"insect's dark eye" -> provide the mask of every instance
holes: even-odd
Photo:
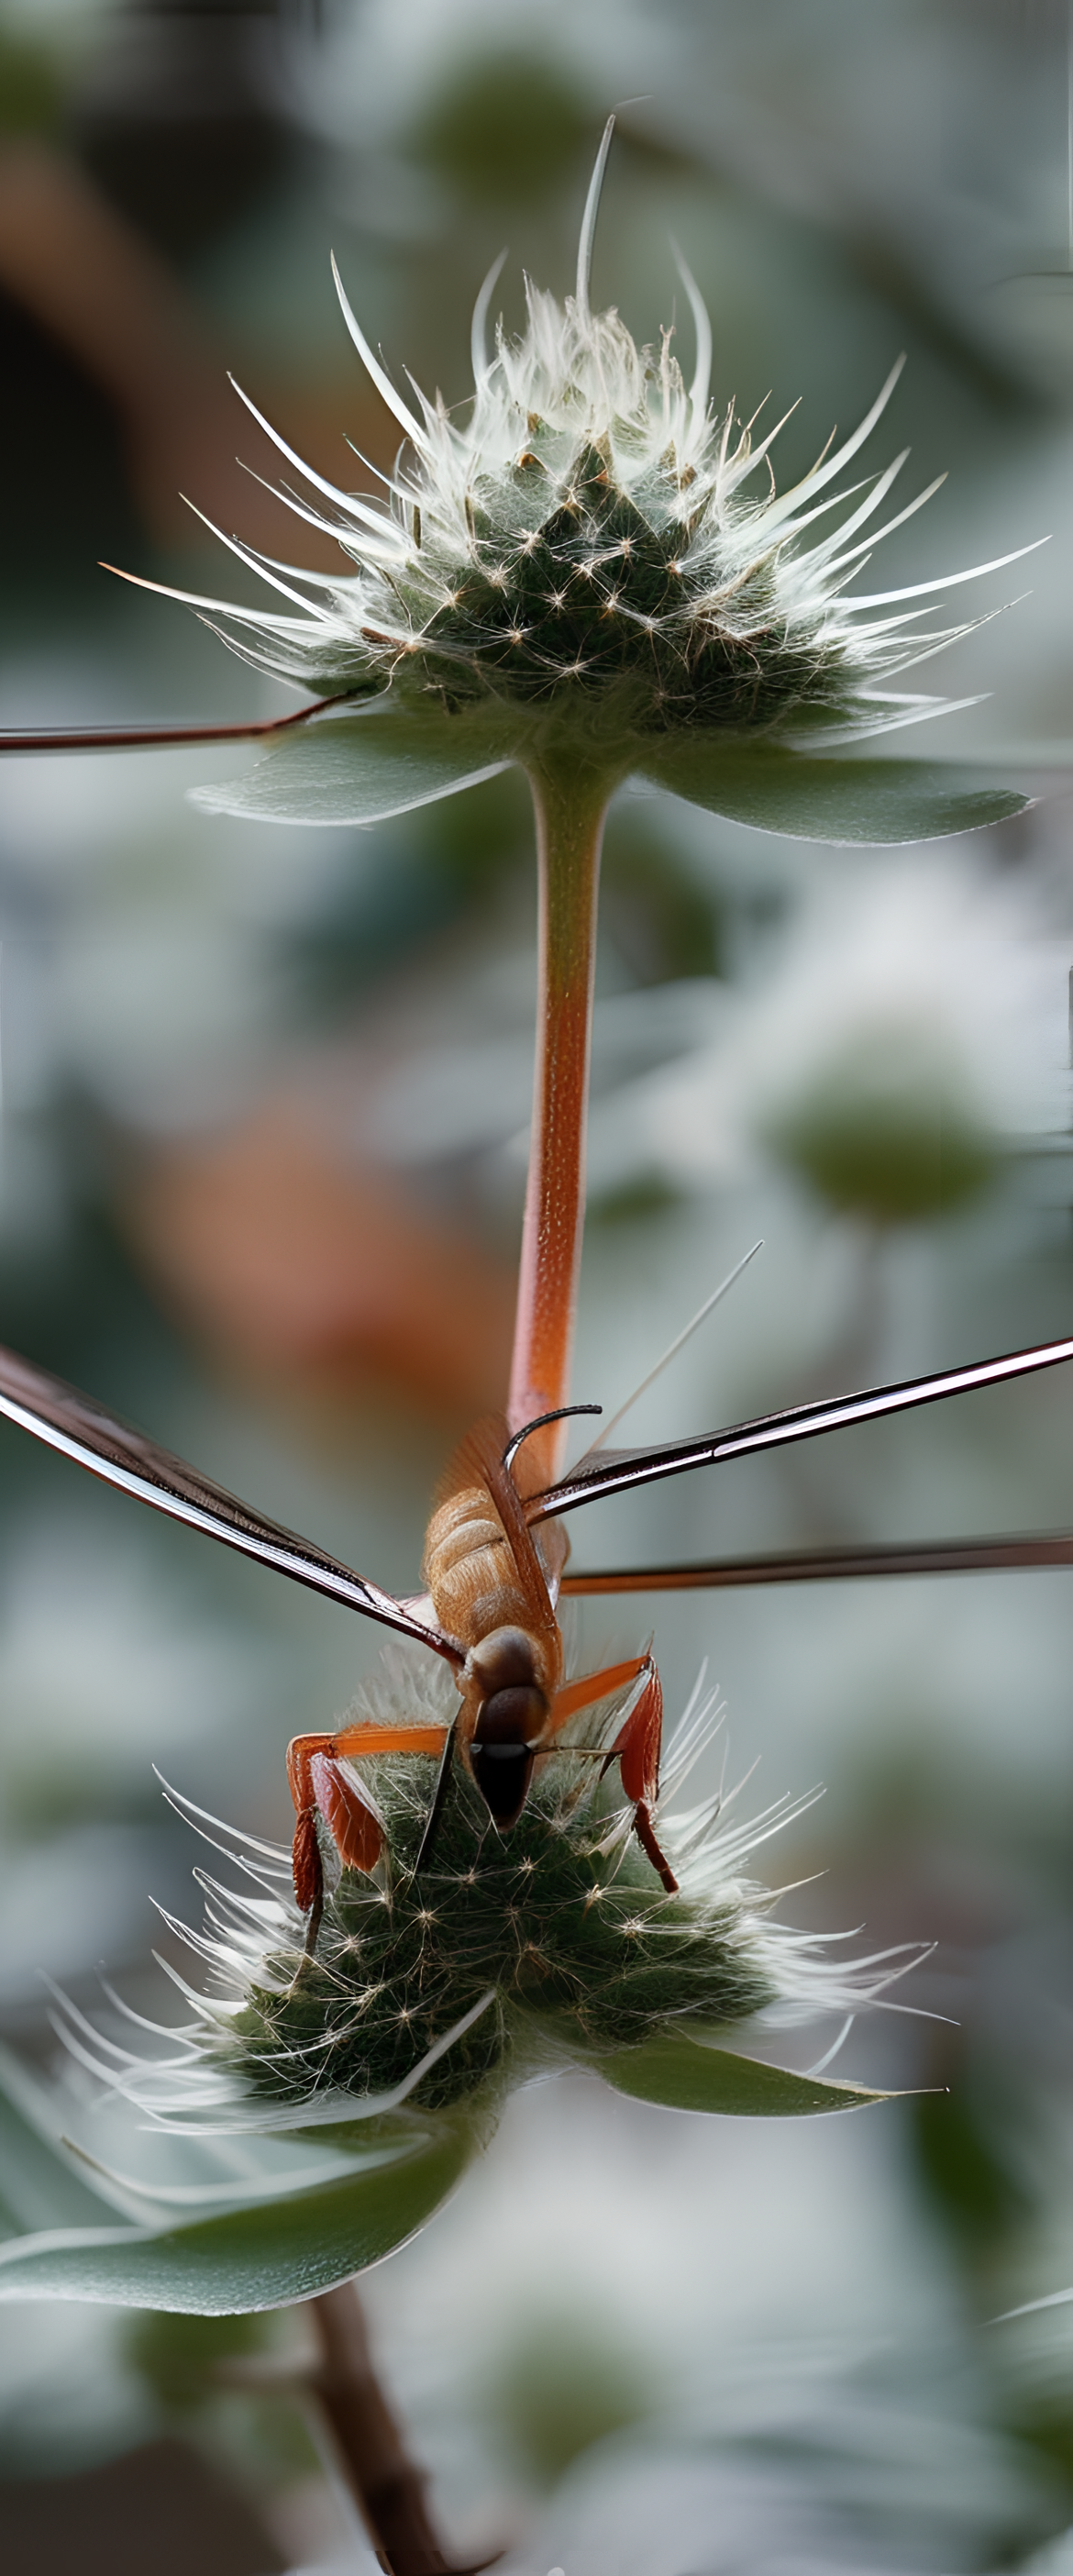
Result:
[[[540,1738],[547,1720],[548,1705],[543,1693],[531,1685],[497,1689],[482,1705],[477,1718],[474,1741],[481,1746],[503,1749],[525,1746]]]
[[[533,1767],[533,1756],[524,1742],[484,1744],[475,1740],[470,1749],[470,1763],[474,1779],[496,1825],[502,1830],[514,1823],[524,1804]]]

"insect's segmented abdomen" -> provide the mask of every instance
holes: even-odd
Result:
[[[531,1605],[520,1580],[514,1555],[488,1489],[474,1485],[454,1493],[434,1512],[428,1528],[423,1572],[440,1626],[468,1648],[503,1626],[529,1629]]]

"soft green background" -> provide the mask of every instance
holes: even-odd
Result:
[[[655,790],[621,797],[608,836],[587,1251],[575,1391],[613,1407],[757,1234],[767,1248],[707,1331],[632,1418],[639,1442],[1068,1331],[1073,1274],[1065,1016],[1073,921],[1066,814],[1050,768],[1072,736],[1065,26],[1059,9],[803,0],[577,11],[392,0],[291,13],[214,197],[198,119],[124,159],[114,111],[124,13],[83,5],[0,11],[0,120],[77,155],[167,260],[238,374],[292,422],[317,383],[360,447],[371,421],[329,289],[332,244],[365,327],[395,370],[463,399],[471,296],[505,240],[504,312],[520,322],[522,269],[563,291],[594,141],[613,99],[625,97],[593,279],[642,337],[673,315],[675,233],[713,310],[716,399],[799,407],[778,442],[780,483],[862,415],[900,346],[910,355],[874,460],[911,443],[913,489],[949,468],[944,492],[882,549],[867,586],[913,582],[1054,533],[1048,549],[980,586],[981,610],[1029,593],[920,680],[987,703],[894,747],[1047,792],[1030,814],[946,847],[870,853],[779,840]],[[787,1916],[872,1947],[934,1938],[935,1954],[896,1998],[921,2009],[858,2025],[828,2073],[913,2097],[837,2120],[710,2120],[632,2100],[582,2073],[527,2091],[431,2227],[368,2277],[382,2359],[452,2528],[528,2527],[517,2566],[701,2576],[724,2529],[743,2560],[951,2570],[1022,2564],[1073,2521],[1072,2311],[993,2328],[996,2314],[1071,2283],[1069,1576],[1048,1574],[608,1605],[578,1617],[578,1653],[633,1652],[653,1619],[672,1720],[707,1655],[729,1701],[728,1783],[762,1764],[737,1813],[826,1782],[827,1796],[757,1857]],[[460,1415],[395,1382],[315,1405],[205,1350],[134,1262],[117,1215],[133,1157],[218,1133],[286,1085],[313,1102],[354,1082],[350,1141],[497,1258],[517,1242],[532,983],[532,870],[524,798],[510,777],[362,832],[269,829],[195,811],[184,797],[243,766],[228,753],[9,765],[0,770],[0,1333],[390,1586],[413,1588],[428,1500]],[[182,2010],[149,1958],[162,1933],[149,1899],[196,1921],[195,1844],[160,1798],[152,1763],[202,1806],[271,1836],[286,1834],[285,1739],[342,1711],[379,1646],[352,1618],[135,1511],[7,1430],[0,1436],[0,2002],[11,2049],[49,2082],[57,2066],[41,1969],[99,2014],[98,1961],[138,2011]],[[146,516],[116,421],[85,371],[18,329],[0,483],[0,717],[11,724],[262,714],[284,705],[177,609],[105,582],[98,558],[209,591],[233,578],[195,523],[187,549]],[[579,1563],[1066,1523],[1071,1391],[1056,1378],[607,1507],[574,1540]],[[266,2493],[312,2476],[296,2422],[210,2380],[223,2329],[48,2301],[0,2308],[0,2452],[5,2476],[74,2467],[180,2422]],[[64,2217],[20,2203],[37,2154],[8,2132],[15,2223],[93,2226],[86,2184],[66,2167]],[[835,2044],[837,2023],[769,2043],[804,2070]],[[132,2141],[82,2096],[105,2162],[129,2172]],[[342,438],[318,462],[358,476]]]

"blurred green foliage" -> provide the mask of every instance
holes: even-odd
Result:
[[[279,2346],[278,2320],[270,2314],[207,2317],[146,2310],[123,2320],[123,2355],[128,2367],[147,2389],[165,2424],[176,2422],[201,2430],[226,2432],[227,2447],[250,2469],[270,2472],[273,2484],[311,2473],[318,2457],[298,2398],[285,2390],[242,2388],[241,2366],[230,2379],[228,2366],[266,2358]]]
[[[934,2208],[970,2267],[993,2271],[1031,2215],[1032,2195],[990,2106],[990,2112],[971,2071],[959,2066],[949,2090],[924,2091],[911,2104],[913,2142],[921,2179]]]
[[[832,1208],[882,1226],[917,1223],[955,1212],[979,1195],[995,1178],[999,1165],[999,1146],[976,1109],[958,1065],[950,1061],[927,1028],[863,1023],[816,1070],[805,1070],[795,1102],[763,1121],[763,1135],[786,1166],[800,1174]]]
[[[535,911],[532,809],[522,772],[511,769],[462,795],[447,797],[363,838],[359,866],[340,872],[331,898],[317,918],[288,930],[286,962],[307,1013],[322,1026],[324,1014],[343,1011],[443,935],[467,923],[486,929],[511,906],[522,919]],[[716,888],[700,884],[674,847],[670,834],[626,804],[612,808],[605,837],[601,893],[601,936],[637,987],[724,972],[726,908]]]
[[[56,59],[49,49],[24,32],[0,26],[0,133],[9,136],[52,133],[59,124],[64,100],[64,86]]]
[[[602,897],[602,927],[639,987],[699,976],[718,976],[725,972],[725,943],[720,898],[711,887],[701,887],[683,864],[665,831],[627,805],[612,811],[606,832]]]
[[[659,1173],[642,1175],[602,1192],[590,1192],[586,1213],[589,1222],[604,1228],[636,1226],[644,1227],[680,1203],[681,1193]]]
[[[558,191],[594,137],[594,117],[558,64],[537,48],[479,55],[457,67],[410,130],[410,148],[433,172],[468,198],[498,203]]]
[[[273,2339],[273,2320],[260,2314],[217,2317],[173,2314],[148,2310],[134,2315],[125,2322],[125,2350],[131,2366],[147,2384],[164,2412],[179,2415],[205,2406],[220,2393],[220,2366],[238,2357],[266,2351]]]
[[[658,2410],[660,2393],[654,2364],[628,2342],[610,2321],[583,2310],[530,2316],[514,2344],[500,2358],[489,2392],[489,2405],[514,2456],[534,2483],[551,2486],[592,2445],[650,2419]]]

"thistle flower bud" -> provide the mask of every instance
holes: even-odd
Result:
[[[445,2110],[479,2097],[494,2104],[504,2089],[541,2067],[602,2060],[641,2046],[669,2025],[722,2029],[764,2013],[790,2019],[858,2006],[890,1978],[890,1962],[869,1960],[841,1970],[824,1961],[824,1944],[768,1920],[775,1899],[742,1874],[751,1848],[801,1810],[786,1800],[747,1827],[730,1827],[719,1795],[686,1812],[666,1809],[721,1723],[722,1709],[700,1684],[666,1757],[659,1829],[681,1882],[679,1894],[667,1896],[631,1835],[632,1811],[604,1771],[608,1724],[540,1761],[523,1820],[501,1839],[467,1775],[456,1769],[433,1860],[418,1876],[414,1866],[434,1784],[432,1757],[393,1755],[362,1763],[362,1797],[374,1799],[386,1833],[385,1857],[375,1873],[336,1867],[311,1956],[289,1885],[289,1856],[235,1840],[242,1867],[263,1891],[253,1898],[211,1884],[207,1933],[186,1936],[212,1970],[210,1992],[195,1995],[201,2029],[196,2082],[211,2068],[239,2078],[244,2092],[287,2104],[341,2094],[372,2108],[406,2097],[417,2107]],[[442,1714],[451,1685],[390,1649],[396,1684],[386,1693],[371,1686],[356,1714],[398,1721],[401,1680],[411,1712]]]
[[[757,442],[730,405],[721,418],[709,405],[712,333],[696,283],[676,253],[695,328],[695,368],[688,388],[666,328],[658,351],[638,347],[616,311],[591,312],[589,266],[613,118],[604,133],[582,222],[575,295],[561,304],[526,281],[527,330],[513,340],[499,321],[490,355],[485,324],[502,257],[479,295],[472,329],[473,399],[464,425],[413,383],[416,409],[403,399],[361,330],[332,261],[344,320],[369,375],[403,431],[405,443],[382,504],[343,491],[306,466],[243,394],[253,417],[320,500],[314,506],[283,488],[279,500],[339,545],[356,567],[350,577],[301,572],[230,539],[231,550],[300,612],[291,615],[183,594],[244,658],[329,700],[387,698],[402,717],[455,720],[453,752],[441,743],[441,768],[394,803],[373,791],[368,817],[468,784],[457,719],[482,719],[485,735],[470,764],[518,760],[534,774],[572,755],[610,790],[634,768],[701,802],[739,810],[725,775],[714,798],[709,760],[749,741],[822,748],[946,711],[941,700],[887,692],[875,685],[939,650],[967,628],[919,628],[935,594],[1015,557],[900,590],[848,598],[845,590],[877,542],[930,499],[942,476],[881,526],[870,526],[909,453],[861,485],[832,489],[879,419],[905,362],[901,357],[855,432],[780,498],[769,459],[781,422]],[[915,837],[996,818],[988,804],[926,806],[901,820],[850,789],[822,819],[848,839]],[[209,807],[297,819],[306,809],[277,769],[274,792],[202,791]],[[321,781],[307,805],[311,820],[366,819],[366,810]],[[758,812],[746,782],[745,817],[790,829],[769,795]],[[804,799],[794,827],[816,828]],[[771,488],[758,494],[755,477],[765,467]]]
[[[853,540],[887,495],[905,455],[874,479],[851,516],[829,524],[849,494],[827,489],[869,436],[902,370],[900,359],[858,430],[783,497],[755,490],[782,422],[758,441],[733,412],[714,417],[708,399],[710,328],[689,274],[685,276],[697,323],[697,367],[688,388],[666,330],[658,353],[638,346],[614,309],[594,316],[580,297],[558,301],[527,285],[528,330],[515,341],[499,325],[490,359],[476,340],[474,401],[464,427],[418,391],[419,413],[402,403],[366,341],[336,277],[348,329],[409,442],[383,508],[329,485],[285,452],[330,505],[330,513],[278,496],[339,543],[356,567],[349,579],[297,573],[237,544],[234,551],[303,611],[299,617],[204,601],[242,652],[264,669],[327,695],[392,693],[400,707],[499,715],[517,757],[572,736],[612,769],[632,767],[644,736],[780,733],[823,725],[871,730],[932,702],[877,698],[874,686],[965,630],[915,632],[922,610],[864,620],[883,599],[848,600],[844,585],[887,526]],[[931,496],[935,483],[886,525],[895,527]]]

